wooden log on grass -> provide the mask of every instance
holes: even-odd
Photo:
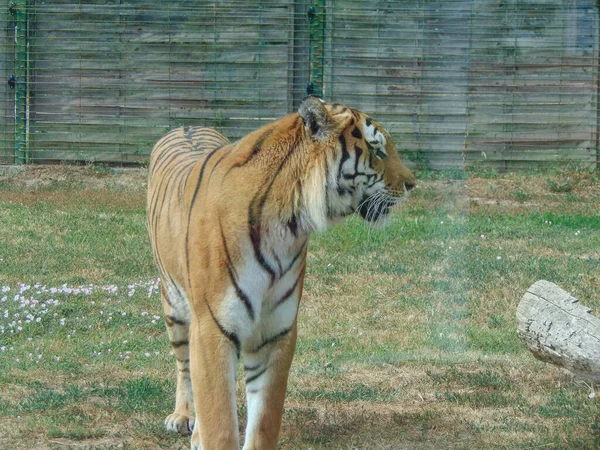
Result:
[[[591,314],[591,310],[583,305],[567,292],[551,282],[540,280],[533,284],[522,298],[517,308],[518,334],[528,348],[537,359],[565,368],[577,376],[593,381],[600,381],[600,319]]]

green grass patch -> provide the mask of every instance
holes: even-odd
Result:
[[[420,187],[384,229],[370,228],[358,216],[311,239],[304,296],[299,313],[299,337],[290,379],[280,449],[379,448],[598,448],[600,407],[597,398],[589,396],[598,386],[579,384],[530,356],[516,336],[515,308],[526,289],[538,279],[548,279],[574,294],[595,311],[599,312],[600,234],[598,172],[545,173],[509,176],[460,170],[420,173]],[[83,172],[70,166],[34,188],[16,180],[0,180],[0,434],[5,448],[76,446],[88,448],[179,448],[189,445],[189,438],[165,434],[162,421],[173,409],[176,368],[165,331],[155,270],[146,229],[143,173],[130,182],[103,167]],[[238,386],[240,423],[245,424],[242,379]]]

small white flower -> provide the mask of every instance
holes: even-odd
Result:
[[[501,256],[497,256],[496,258],[498,261],[502,259],[502,257]]]
[[[591,399],[594,399],[596,395],[595,392],[591,392],[589,395],[590,400]]]

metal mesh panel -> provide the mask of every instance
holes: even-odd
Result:
[[[293,43],[292,8],[284,1],[260,1],[249,7],[246,3],[166,2],[87,2],[83,5],[64,0],[34,4],[35,32],[31,44],[35,62],[32,72],[35,97],[31,115],[32,125],[31,144],[33,160],[60,159],[100,160],[128,162],[145,158],[155,141],[170,128],[185,124],[198,124],[216,127],[235,140],[264,123],[287,113],[292,101],[288,78],[292,62]]]
[[[18,75],[15,89],[1,82],[0,163],[24,162],[93,161],[135,163],[146,159],[155,141],[168,130],[180,125],[214,126],[234,140],[265,123],[296,109],[310,81],[316,94],[322,92],[326,99],[356,106],[372,115],[392,132],[402,150],[425,167],[438,168],[485,164],[502,169],[556,165],[568,160],[595,166],[598,156],[598,6],[594,0],[512,0],[497,2],[489,0],[449,1],[322,0],[295,2],[280,0],[200,2],[196,1],[74,0],[1,0],[0,72],[7,81],[11,74]],[[309,6],[314,8],[313,23],[306,17]]]
[[[331,49],[328,55],[325,94],[339,101],[361,105],[364,110],[376,112],[375,117],[390,128],[403,149],[410,151],[424,165],[435,168],[453,167],[465,164],[489,164],[498,168],[536,167],[542,164],[556,164],[565,160],[595,165],[598,148],[598,11],[594,1],[563,2],[559,1],[414,1],[410,2],[337,0],[328,4],[327,38]]]

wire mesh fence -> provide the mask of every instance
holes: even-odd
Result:
[[[0,88],[0,163],[77,161],[134,164],[146,160],[155,141],[169,129],[182,125],[212,126],[234,140],[263,124],[295,110],[307,91],[322,94],[326,99],[359,107],[390,129],[401,151],[422,166],[437,168],[486,165],[503,170],[562,164],[567,161],[594,167],[598,161],[599,14],[596,0],[487,0],[453,1],[317,0],[292,2],[279,0],[205,2],[201,1],[67,0],[0,0],[0,71],[5,81]]]

